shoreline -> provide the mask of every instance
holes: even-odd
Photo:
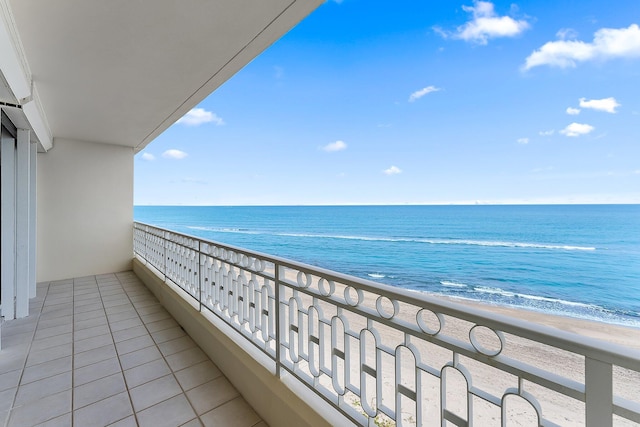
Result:
[[[640,327],[616,324],[596,320],[580,318],[553,313],[547,313],[521,307],[508,306],[457,297],[431,293],[426,293],[433,297],[480,309],[487,312],[500,314],[551,327],[567,332],[573,333],[640,350]]]

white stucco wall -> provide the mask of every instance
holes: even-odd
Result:
[[[129,147],[56,139],[53,149],[46,153],[38,153],[37,165],[37,282],[48,281],[131,269],[132,249],[133,193],[133,149]]]

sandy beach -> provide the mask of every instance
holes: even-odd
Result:
[[[619,325],[553,314],[549,314],[531,310],[496,305],[456,298],[450,298],[439,296],[433,297],[446,299],[456,303],[467,305],[491,312],[522,319],[531,322],[556,328],[565,331],[585,336],[610,342],[632,348],[640,349],[640,328],[635,328]]]
[[[292,321],[301,329],[297,339],[307,342],[308,322],[314,335],[324,328],[324,340],[329,340],[332,318],[337,316],[344,320],[335,328],[345,330],[345,339],[337,339],[337,349],[341,352],[348,348],[347,366],[336,365],[339,372],[345,371],[345,383],[361,387],[361,364],[363,360],[374,372],[363,375],[367,391],[360,397],[347,391],[344,396],[357,412],[364,413],[367,406],[374,409],[376,401],[375,377],[382,378],[381,405],[395,409],[398,395],[396,383],[420,393],[420,409],[410,400],[400,395],[402,425],[417,425],[417,413],[422,412],[422,425],[438,425],[441,411],[441,391],[445,396],[447,409],[463,420],[472,420],[475,426],[500,426],[502,417],[499,403],[502,397],[519,387],[538,401],[543,419],[561,426],[583,426],[585,409],[582,402],[492,366],[492,362],[483,363],[451,349],[458,345],[469,348],[469,333],[474,324],[449,315],[442,315],[443,325],[436,337],[456,344],[448,349],[433,343],[429,339],[409,338],[410,344],[420,359],[417,363],[407,347],[407,337],[404,333],[363,316],[355,310],[337,310],[334,305],[316,300],[322,322],[310,321],[307,315]],[[467,307],[514,318],[602,341],[604,349],[610,343],[640,350],[640,329],[487,304],[466,300],[429,295],[433,302],[448,301]],[[584,385],[584,356],[514,335],[504,334],[504,344],[500,357]],[[522,426],[538,425],[536,411],[529,403],[517,396],[509,395],[505,400],[505,416],[509,425]],[[614,394],[638,402],[640,395],[640,373],[614,366]],[[410,304],[400,303],[396,319],[415,324],[416,315],[422,308]],[[500,346],[494,333],[484,327],[476,333],[478,340],[490,349]],[[365,291],[359,308],[375,310],[377,294]],[[323,360],[326,366],[331,366],[330,342],[325,343],[324,358],[317,349],[319,359]],[[309,308],[312,303],[311,297],[298,293],[301,307]],[[375,330],[375,336],[367,333],[362,355],[360,334],[364,329]],[[336,282],[334,296],[342,300],[345,286]],[[328,376],[320,376],[320,383],[330,389],[334,386]],[[614,425],[629,426],[636,424],[614,417]],[[435,315],[425,317],[428,327],[436,328]],[[377,416],[378,425],[394,425],[383,416]],[[297,365],[302,371],[309,370],[305,361]],[[294,282],[296,277],[291,271],[285,276]],[[468,385],[462,373],[466,370],[470,379]],[[318,286],[315,275],[310,288]],[[403,346],[400,353],[394,354],[398,346]],[[385,309],[394,310],[388,303]],[[400,370],[395,368],[400,359]],[[492,403],[478,397],[482,395]],[[396,381],[398,371],[401,377]]]
[[[453,298],[446,298],[454,302],[478,308],[490,312],[512,317],[533,323],[547,326],[586,337],[602,340],[604,346],[609,343],[640,350],[640,329],[594,321],[538,312],[530,310],[507,307]],[[513,358],[580,382],[584,383],[584,358],[549,346],[513,337],[508,355]],[[528,389],[541,403],[544,417],[562,426],[584,426],[584,404],[536,385],[531,384]],[[614,394],[636,402],[640,402],[640,372],[628,370],[613,366],[613,386]],[[534,420],[531,413],[519,412],[523,409],[512,408],[509,412],[514,425],[533,425]],[[495,415],[491,416],[487,406],[483,411],[480,406],[476,414],[480,426],[497,425]],[[499,382],[498,377],[505,377],[489,371],[487,367],[477,363],[476,368],[481,377],[489,377],[494,384]],[[614,426],[638,426],[636,424],[614,416]]]

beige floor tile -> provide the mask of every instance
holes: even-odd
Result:
[[[166,319],[155,322],[145,324],[149,332],[156,332],[167,329],[173,328],[179,326],[177,322],[172,318],[168,319]]]
[[[107,324],[103,324],[85,329],[81,329],[74,332],[73,337],[74,341],[79,341],[98,336],[106,334],[110,334],[110,330]]]
[[[72,325],[71,316],[69,316],[69,320],[62,324],[58,326],[42,328],[39,324],[34,337],[35,340],[45,339],[44,338],[52,337],[72,332]]]
[[[80,322],[96,318],[105,317],[105,321],[106,319],[105,311],[101,308],[99,308],[99,309],[81,313],[77,313],[72,317],[77,326]]]
[[[28,347],[12,348],[8,346],[2,348],[3,354],[0,358],[0,372],[9,372],[14,370],[21,369],[25,366],[25,361],[28,357]],[[6,341],[1,344],[5,345]]]
[[[101,325],[105,325],[108,323],[106,316],[103,311],[100,316],[98,316],[88,319],[84,320],[74,321],[74,331],[79,331],[79,330],[93,327]]]
[[[105,311],[107,315],[114,315],[122,313],[131,312],[137,313],[134,308],[133,305],[129,304],[130,305],[123,305],[105,308]]]
[[[99,401],[125,391],[127,390],[122,373],[117,373],[74,388],[73,401],[74,399],[74,409],[78,409],[85,406]]]
[[[136,318],[124,320],[119,321],[110,323],[110,327],[112,331],[113,332],[114,332],[127,329],[138,326],[142,326],[142,323],[140,319],[136,317]]]
[[[113,332],[113,338],[116,343],[141,336],[148,335],[148,331],[144,326],[140,325],[141,326],[136,326],[131,328],[119,331]]]
[[[171,355],[166,357],[167,362],[171,368],[174,372],[194,365],[198,363],[208,359],[205,353],[198,347],[194,347],[187,350],[177,353]]]
[[[74,308],[74,314],[79,314],[92,311],[99,310],[103,310],[103,307],[102,302],[91,302],[93,303],[79,305]]]
[[[30,352],[39,351],[46,349],[64,344],[68,344],[72,342],[72,332],[67,333],[63,334],[45,338],[34,340],[31,346]]]
[[[222,375],[217,366],[213,364],[209,359],[200,363],[176,372],[175,375],[182,388],[186,391],[203,384]]]
[[[37,332],[48,329],[54,327],[61,326],[67,326],[73,324],[73,315],[68,315],[70,316],[65,316],[47,320],[40,319],[37,328]]]
[[[124,371],[127,387],[132,388],[161,377],[171,373],[171,371],[169,367],[163,359],[159,359]]]
[[[0,391],[0,412],[4,412],[10,410],[13,405],[14,400],[18,387],[14,387]]]
[[[109,376],[122,371],[117,358],[111,358],[100,362],[80,368],[74,370],[74,377],[73,379],[75,387]]]
[[[60,374],[64,372],[71,371],[72,367],[72,356],[68,356],[63,358],[58,359],[40,364],[25,368],[22,375],[21,384],[26,384],[45,378]]]
[[[167,311],[163,307],[160,303],[156,302],[152,304],[142,307],[136,307],[136,309],[141,316],[144,315],[149,315],[155,313]]]
[[[98,286],[100,291],[101,296],[104,301],[113,300],[120,298],[126,298],[127,296],[125,291],[119,283],[115,282],[116,283],[102,283]]]
[[[212,413],[234,401],[238,395],[236,390],[132,272],[84,278],[38,285],[38,296],[29,303],[34,315],[11,324],[5,323],[2,330],[4,348],[0,363],[0,425],[19,426],[77,426],[112,425],[120,427],[131,427],[140,425],[197,427],[202,425],[194,409],[210,418]],[[219,412],[224,417],[233,407]]]
[[[26,333],[21,333],[7,336],[3,336],[2,341],[3,348],[14,348],[23,347],[28,348],[31,344],[34,332],[28,332]]]
[[[124,306],[125,307],[130,307],[131,303],[128,298],[126,296],[122,297],[119,297],[115,299],[111,300],[104,300],[103,298],[103,304],[105,308],[114,307]]]
[[[52,295],[48,295],[44,301],[43,307],[72,303],[73,301],[73,293],[69,291],[67,292]]]
[[[196,417],[194,412],[186,398],[183,394],[179,395],[137,413],[138,422],[141,427],[174,427],[185,423]]]
[[[71,307],[67,308],[66,308],[54,310],[48,312],[44,312],[40,315],[40,319],[43,320],[49,320],[56,319],[62,317],[66,317],[71,316],[73,315],[73,311]]]
[[[114,344],[110,344],[105,346],[100,347],[87,351],[75,354],[74,359],[74,366],[76,369],[93,364],[98,362],[117,357],[117,355]]]
[[[18,369],[14,370],[0,374],[0,392],[8,389],[17,387],[20,380],[22,374],[22,370]]]
[[[149,362],[162,358],[162,355],[156,346],[151,346],[119,356],[121,365],[124,370],[132,368],[143,364]]]
[[[111,314],[107,313],[107,317],[109,322],[112,323],[120,321],[125,320],[136,318],[138,318],[138,313],[131,306],[131,308],[117,313]]]
[[[197,347],[195,343],[189,336],[185,336],[180,338],[162,343],[158,346],[160,350],[164,356],[169,356],[191,348]]]
[[[46,362],[68,356],[72,355],[72,346],[70,343],[54,347],[52,347],[42,351],[30,352],[27,361],[26,366],[31,366]]]
[[[172,317],[166,310],[162,310],[151,314],[141,314],[140,316],[143,321],[145,324],[150,323],[151,323],[172,318]]]
[[[260,418],[250,406],[246,402],[241,396],[224,404],[201,416],[202,421],[206,427],[251,427],[260,422]]]
[[[144,335],[139,337],[138,337],[116,343],[116,348],[119,355],[122,355],[145,348],[151,346],[155,346],[155,343],[149,335]]]
[[[130,416],[126,418],[109,425],[108,427],[138,427],[138,425],[135,416]]]
[[[71,412],[65,414],[42,423],[33,427],[55,427],[72,426],[72,416]]]
[[[74,303],[77,304],[84,302],[90,303],[99,300],[100,296],[99,291],[91,289],[82,290],[74,293]]]
[[[79,426],[105,426],[125,418],[133,414],[128,394],[129,393],[123,392],[74,411],[73,416],[74,425]]]
[[[186,336],[188,335],[186,333],[181,327],[177,326],[176,327],[155,332],[152,332],[151,335],[154,341],[159,344],[164,342],[169,341]]]
[[[14,406],[18,406],[33,402],[50,395],[63,391],[71,389],[72,385],[72,376],[70,371],[19,386]]]
[[[63,316],[67,316],[73,313],[73,306],[70,302],[66,304],[62,304],[46,307],[48,306],[43,306],[41,313],[41,318],[48,319],[55,318]]]
[[[198,415],[205,413],[238,396],[238,392],[225,377],[221,376],[186,392],[188,398]]]
[[[109,301],[124,300],[128,301],[128,297],[125,291],[120,287],[114,287],[110,289],[106,289],[106,285],[100,286],[100,291],[101,297],[103,301]]]
[[[36,425],[60,416],[71,411],[71,389],[40,399],[37,405],[25,405],[13,408],[10,414],[8,427],[23,427]]]
[[[135,411],[138,412],[172,397],[182,393],[182,390],[173,375],[167,375],[165,376],[138,386],[129,390]]]
[[[107,332],[107,333],[100,335],[87,338],[81,340],[75,341],[74,346],[74,353],[78,353],[85,352],[90,350],[108,345],[113,343],[113,340],[111,334]]]

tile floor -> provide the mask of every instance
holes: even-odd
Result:
[[[3,323],[0,357],[0,423],[10,427],[47,426],[188,426],[263,427],[267,426],[217,368],[132,272],[125,272],[38,284],[37,297],[30,301],[30,317]]]

